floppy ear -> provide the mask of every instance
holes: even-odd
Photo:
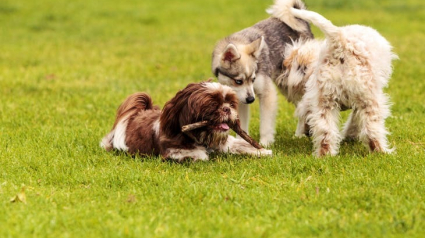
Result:
[[[222,60],[224,64],[228,67],[230,66],[230,62],[231,63],[239,59],[240,59],[241,56],[237,48],[234,44],[230,43],[229,43],[225,49],[222,55]]]
[[[188,109],[188,101],[190,97],[194,92],[203,88],[202,83],[192,83],[188,85],[184,89],[180,91],[170,100],[166,103],[162,111],[160,118],[161,123],[160,123],[162,131],[167,134],[168,137],[172,137],[178,135],[181,131],[181,126],[180,122],[185,120],[193,116]]]
[[[256,59],[258,59],[260,55],[264,45],[264,38],[262,35],[261,37],[251,43],[247,45],[247,52],[249,55],[253,55]]]

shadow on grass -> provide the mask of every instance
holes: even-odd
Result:
[[[202,160],[194,161],[190,158],[186,158],[180,161],[172,159],[164,159],[162,156],[158,155],[159,156],[151,155],[141,155],[137,154],[135,155],[124,151],[115,150],[110,152],[117,157],[124,160],[125,161],[135,161],[143,163],[148,162],[159,162],[164,164],[173,165],[179,165],[185,167],[189,167],[195,163],[200,163],[205,162],[207,161],[200,161]],[[208,161],[213,161],[215,160],[213,156],[215,154],[210,154],[210,157]]]
[[[151,162],[164,163],[164,164],[180,166],[189,168],[195,164],[208,162],[217,163],[224,161],[240,162],[250,160],[257,160],[260,158],[253,155],[239,154],[235,154],[215,152],[209,153],[209,161],[200,161],[202,160],[195,161],[191,158],[187,158],[181,161],[170,159],[165,159],[160,156],[148,155],[145,156],[141,155],[133,155],[127,152],[113,150],[115,151],[111,151],[112,155],[118,157],[124,161]],[[269,149],[273,149],[273,155],[269,156],[261,157],[261,159],[266,158],[278,158],[282,157],[297,158],[314,158],[313,153],[312,139],[308,137],[299,138],[286,136],[284,137],[277,137],[275,142]],[[320,159],[333,158],[347,159],[364,158],[373,154],[359,141],[345,140],[340,143],[340,150],[338,155],[334,157],[330,156],[326,156]]]
[[[273,154],[279,154],[289,156],[300,157],[308,157],[313,156],[313,143],[311,137],[303,137],[299,138],[294,136],[292,132],[286,132],[276,137],[276,141],[271,148],[273,150]],[[344,140],[340,142],[340,148],[339,152],[337,156],[341,157],[352,158],[363,158],[368,156],[372,154],[360,141],[356,140]]]

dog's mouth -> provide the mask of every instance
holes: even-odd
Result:
[[[217,131],[223,132],[227,132],[230,128],[228,124],[226,123],[221,123],[219,124],[214,126],[213,129]]]

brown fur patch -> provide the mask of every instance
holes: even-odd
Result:
[[[382,148],[380,144],[377,140],[369,140],[369,147],[372,152],[382,152]]]
[[[152,103],[152,101],[149,95],[145,93],[139,92],[131,95],[127,97],[125,101],[120,105],[117,111],[116,119],[113,128],[115,128],[117,123],[124,117],[128,115],[129,114],[133,114],[141,110],[146,110],[153,109],[154,107]],[[159,107],[155,106],[156,109],[159,109]]]
[[[128,151],[130,154],[151,155],[159,155],[160,151],[158,144],[159,139],[155,134],[153,129],[155,121],[159,120],[159,117],[161,113],[160,110],[145,110],[139,112],[130,119],[127,127],[126,134],[126,144],[129,149]]]
[[[329,144],[324,142],[325,141],[322,141],[319,153],[319,156],[323,156],[328,154],[330,149],[330,148]]]
[[[299,54],[297,58],[297,63],[302,66],[305,67],[309,66],[312,62],[316,59],[314,54],[310,53],[312,54]]]
[[[286,70],[291,70],[292,62],[293,64],[294,58],[297,54],[298,56],[298,50],[293,50],[289,56],[284,59],[283,64],[284,68],[288,69]]]

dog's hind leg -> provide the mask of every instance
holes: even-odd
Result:
[[[272,80],[268,76],[263,76],[261,87],[261,90],[256,90],[260,103],[260,144],[267,146],[271,145],[274,141],[275,129],[275,122],[277,113],[278,105],[278,101],[277,92]]]
[[[358,106],[359,110],[358,112],[359,116],[359,126],[360,130],[359,137],[362,142],[373,152],[379,152],[390,153],[394,151],[389,147],[386,135],[389,134],[385,127],[385,118],[390,114],[389,107],[387,103],[388,99],[383,93],[372,94],[377,97],[371,99],[365,100]]]
[[[342,134],[343,134],[343,138],[346,140],[354,140],[359,139],[360,128],[359,127],[359,118],[358,109],[354,108],[356,109],[353,109],[349,116],[349,117],[344,126]]]
[[[307,118],[308,116],[311,112],[311,110],[306,100],[301,100],[297,105],[296,109],[295,114],[298,119],[297,130],[296,128],[295,136],[297,137],[310,136],[310,127],[307,122]]]
[[[322,97],[311,100],[315,104],[311,106],[312,112],[308,119],[308,121],[313,133],[312,132],[314,147],[314,155],[319,157],[326,155],[336,155],[339,150],[339,143],[341,139],[338,127],[339,119],[339,110],[336,102],[331,99],[332,95],[327,97]]]

